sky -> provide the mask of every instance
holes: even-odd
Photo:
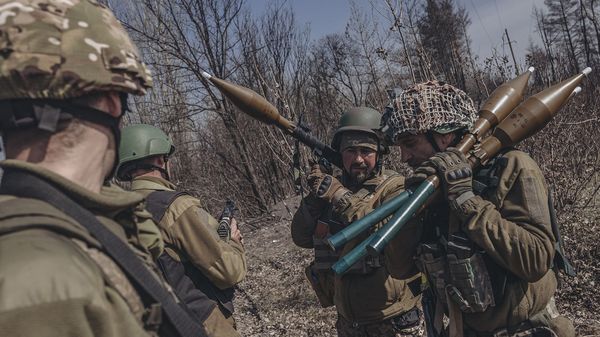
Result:
[[[456,3],[466,9],[471,20],[468,30],[472,43],[473,52],[482,60],[492,54],[492,50],[496,49],[501,55],[510,55],[508,44],[504,43],[502,37],[506,28],[510,37],[517,60],[523,66],[526,50],[531,41],[538,42],[539,38],[535,29],[535,24],[532,14],[534,6],[543,8],[543,0],[455,0]],[[349,0],[287,0],[294,10],[297,22],[302,27],[308,25],[311,32],[311,38],[315,40],[328,34],[339,32],[343,32],[350,15],[350,5]],[[270,3],[281,2],[281,0],[247,0],[247,4],[250,5],[254,14],[260,15]],[[368,0],[355,0],[362,6],[368,9],[369,4]],[[383,0],[377,0],[384,4]]]

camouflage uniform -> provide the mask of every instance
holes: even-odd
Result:
[[[467,165],[466,158],[461,159],[456,150],[447,148],[445,152],[439,152],[414,172],[418,175],[431,169],[432,174],[442,174],[443,185],[448,198],[429,206],[417,219],[423,226],[422,243],[419,247],[417,256],[421,270],[425,273],[437,301],[432,322],[437,330],[441,330],[443,314],[448,315],[450,322],[447,333],[454,336],[574,336],[573,324],[558,314],[554,301],[557,280],[553,265],[556,239],[552,231],[546,182],[537,164],[526,153],[512,150],[497,156],[485,167],[479,168],[477,174],[460,177],[452,168]],[[388,119],[392,137],[397,140],[405,133],[419,128],[414,125],[427,125],[428,131],[434,127],[451,131],[454,119],[434,114],[428,120],[427,113],[444,106],[430,107],[426,103],[436,101],[429,96],[445,99],[448,85],[441,86],[433,81],[408,88],[398,100],[396,109]],[[462,193],[453,197],[449,191],[453,183],[467,188]],[[427,91],[439,85],[440,94]],[[457,98],[456,102],[465,102],[465,98]]]
[[[422,336],[424,332],[422,314],[420,310],[420,276],[416,269],[413,258],[417,242],[413,239],[418,236],[418,229],[413,223],[406,229],[406,235],[398,236],[382,255],[376,258],[364,259],[353,266],[350,271],[341,276],[335,276],[329,268],[336,258],[334,253],[328,254],[322,240],[316,236],[320,226],[327,226],[330,234],[334,234],[351,222],[361,218],[385,201],[404,191],[404,178],[393,171],[383,170],[378,162],[378,166],[366,180],[360,184],[352,183],[346,173],[336,178],[352,193],[344,197],[344,201],[339,203],[329,203],[312,193],[302,200],[300,207],[293,217],[291,228],[292,239],[299,247],[315,249],[315,261],[305,271],[323,306],[335,305],[338,313],[337,329],[339,337],[350,336]],[[334,137],[333,148],[341,148],[345,142],[350,146],[368,147],[373,145],[363,138],[369,133],[356,134],[358,123],[353,123],[352,110],[342,116],[336,135],[341,132],[355,132],[347,141]],[[344,256],[371,233],[365,233],[343,246],[339,255]],[[383,152],[381,146],[372,148],[378,150],[378,156]],[[371,111],[358,111],[364,116]],[[374,125],[379,126],[379,118]]]
[[[21,197],[5,192],[11,176],[26,176],[55,191],[48,199],[62,195],[81,209],[91,213],[103,228],[129,244],[136,264],[155,278],[163,294],[169,295],[169,289],[156,272],[152,259],[162,252],[163,244],[157,227],[140,205],[143,197],[114,187],[104,187],[100,193],[93,192],[39,165],[17,160],[6,160],[1,163],[4,173],[0,198],[0,336],[167,336],[176,335],[161,317],[161,307],[157,305],[126,276],[130,271],[121,269],[102,244],[81,223],[49,203],[38,199]],[[143,95],[152,84],[150,74],[123,28],[107,8],[91,0],[25,0],[9,1],[1,0],[0,8],[0,130],[18,134],[22,128],[35,131],[42,135],[52,135],[63,122],[76,118],[107,127],[117,139],[119,118],[89,106],[78,105],[68,100],[88,94],[108,92],[120,94],[124,105],[126,94]],[[210,335],[214,326],[229,326],[217,310],[209,315],[197,335]]]

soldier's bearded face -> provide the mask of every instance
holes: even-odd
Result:
[[[377,151],[369,148],[356,146],[358,147],[348,147],[342,151],[342,157],[344,169],[349,176],[357,182],[362,183],[368,178],[375,167],[377,160]]]

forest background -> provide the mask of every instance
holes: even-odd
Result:
[[[600,0],[546,0],[531,12],[537,38],[527,46],[526,64],[520,64],[510,53],[496,50],[489,57],[481,58],[472,52],[471,40],[467,32],[471,21],[467,11],[452,0],[368,0],[358,5],[349,0],[351,14],[344,31],[312,40],[306,27],[298,24],[290,4],[284,1],[272,1],[260,16],[251,12],[252,0],[152,0],[116,1],[108,0],[109,4],[130,32],[154,74],[155,85],[149,95],[135,100],[127,123],[141,122],[155,125],[166,131],[174,140],[177,151],[174,155],[174,178],[177,185],[199,196],[211,212],[217,215],[227,197],[236,200],[243,219],[259,218],[271,212],[274,205],[299,193],[302,188],[294,183],[303,181],[311,152],[277,129],[257,122],[235,108],[201,75],[203,71],[254,90],[272,102],[287,119],[302,123],[323,141],[329,142],[340,115],[348,107],[366,105],[381,111],[390,103],[389,90],[432,79],[448,82],[466,91],[479,107],[496,87],[530,66],[536,67],[527,94],[532,94],[575,74],[587,66],[594,68],[582,90],[543,131],[519,145],[538,162],[554,192],[555,202],[569,255],[579,270],[578,276],[563,283],[561,309],[572,310],[571,317],[586,316],[599,310],[600,295],[595,290],[600,278],[598,235],[600,231],[598,205],[600,157],[600,91],[598,87],[600,55]],[[404,173],[411,172],[399,160],[395,149],[386,161],[386,166]]]

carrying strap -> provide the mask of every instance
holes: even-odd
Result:
[[[189,195],[185,192],[172,191],[166,190],[160,190],[150,193],[146,198],[146,208],[151,214],[155,222],[159,223],[169,207],[178,197],[184,195]]]
[[[175,301],[173,297],[139,259],[128,245],[108,229],[90,212],[79,205],[51,184],[32,174],[5,168],[4,175],[0,189],[0,194],[7,194],[25,198],[37,199],[48,203],[74,219],[85,228],[100,242],[107,253],[120,266],[137,288],[142,290],[155,301],[161,304],[164,313],[180,337],[207,336],[202,327],[197,324]]]
[[[213,284],[207,277],[194,266],[187,262],[176,262],[181,264],[185,269],[185,274],[192,278],[196,287],[211,299],[219,303],[223,312],[224,309],[227,317],[232,315],[234,311],[233,300],[234,292],[234,288],[220,289]],[[190,193],[164,190],[151,192],[146,198],[146,209],[151,213],[154,220],[159,223],[171,204],[181,195],[188,195]],[[165,277],[170,278],[169,271],[171,270],[159,265]],[[165,259],[173,259],[165,251],[158,260]],[[185,297],[185,294],[180,294],[182,298]]]

